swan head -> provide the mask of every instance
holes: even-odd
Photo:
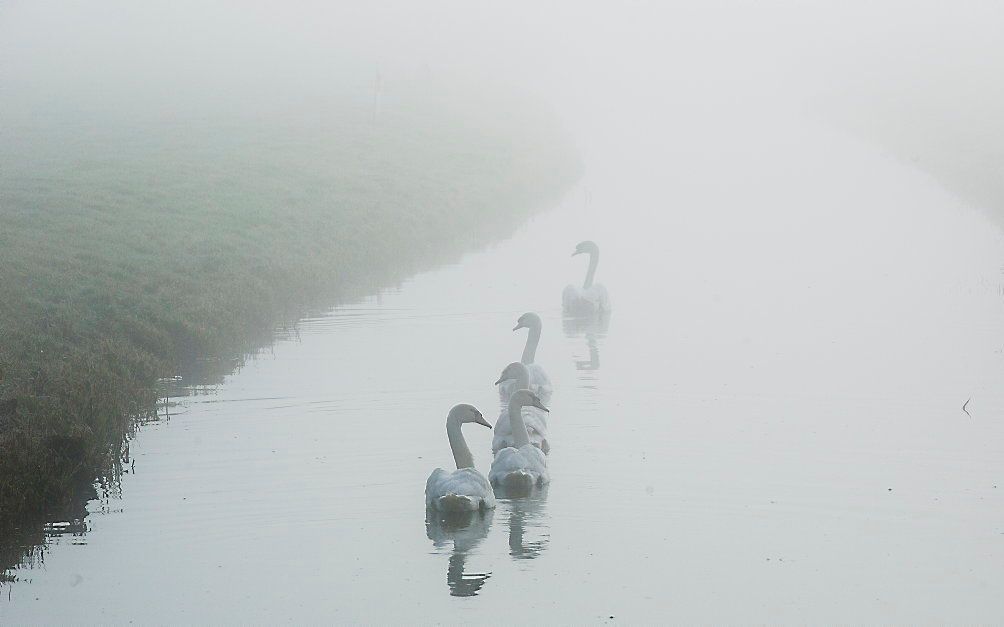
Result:
[[[599,250],[598,246],[595,242],[586,240],[588,241],[583,241],[577,244],[575,251],[572,255],[573,256],[581,254],[598,254]]]
[[[541,318],[535,313],[531,312],[526,312],[517,320],[517,324],[513,329],[513,331],[525,328],[541,328],[542,324]]]
[[[526,366],[526,365],[520,362],[512,362],[502,371],[500,378],[495,383],[495,385],[499,385],[503,382],[511,380],[518,380],[522,378],[529,379],[529,371]]]
[[[460,424],[473,422],[487,427],[492,429],[492,425],[486,421],[481,412],[471,405],[467,404],[458,404],[452,408],[447,418],[462,423]]]
[[[510,399],[510,406],[514,405],[534,407],[548,413],[549,409],[545,407],[537,395],[526,389],[522,389],[515,392]]]

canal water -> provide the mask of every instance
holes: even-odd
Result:
[[[47,546],[0,588],[0,623],[418,622],[995,622],[1004,614],[1004,245],[995,224],[924,174],[871,146],[811,122],[779,118],[632,136],[586,145],[587,174],[562,202],[494,245],[298,324],[217,386],[180,382],[156,421],[139,429],[122,483],[92,502],[84,522],[51,525]],[[500,500],[494,513],[457,525],[426,516],[423,489],[430,471],[453,463],[443,423],[452,404],[473,402],[492,423],[500,413],[494,382],[505,364],[520,357],[525,331],[510,331],[525,311],[539,312],[545,324],[537,360],[552,377],[550,487],[530,499]],[[610,291],[614,312],[606,319],[563,318],[561,289],[584,278],[585,260],[570,254],[584,238],[597,241],[602,253],[596,279]],[[464,431],[480,470],[490,467],[491,431],[471,424]]]

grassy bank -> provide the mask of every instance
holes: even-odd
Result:
[[[0,167],[0,525],[62,509],[120,456],[123,438],[137,418],[154,410],[157,378],[175,375],[201,360],[226,360],[248,351],[278,323],[298,317],[306,308],[326,305],[398,280],[419,268],[443,261],[506,233],[528,213],[554,200],[576,178],[578,164],[566,140],[538,110],[511,101],[492,108],[454,96],[404,91],[384,94],[378,110],[365,98],[329,98],[296,111],[124,116],[98,111],[7,107]]]

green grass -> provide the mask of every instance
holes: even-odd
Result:
[[[315,308],[377,288],[503,235],[530,212],[557,197],[578,175],[578,163],[565,138],[531,107],[508,106],[496,110],[401,92],[387,97],[378,118],[363,100],[331,99],[293,115],[137,115],[129,118],[97,112],[0,107],[8,122],[0,141],[0,524],[59,511],[112,467],[135,420],[155,410],[157,377],[175,375],[202,359],[229,361],[252,350],[275,326]]]

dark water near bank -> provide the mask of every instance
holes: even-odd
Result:
[[[680,136],[671,149],[653,146],[628,168],[615,152],[594,157],[583,185],[513,238],[370,298],[304,322],[220,385],[177,389],[164,419],[144,427],[132,446],[135,468],[75,526],[55,525],[44,553],[1,589],[0,622],[475,622],[505,612],[506,620],[542,622],[771,621],[993,622],[1004,614],[1004,239],[986,220],[923,175],[861,144],[788,121],[788,133],[730,129],[728,139]],[[537,310],[546,323],[538,360],[553,378],[551,488],[531,500],[501,500],[495,513],[460,530],[425,518],[422,489],[430,470],[451,463],[443,419],[454,402],[473,402],[493,421],[498,403],[492,383],[503,366],[520,355],[523,336],[510,331],[519,313]],[[562,319],[558,306],[563,285],[582,280],[583,260],[569,257],[576,241],[597,239],[604,252],[597,278],[610,289],[615,312],[604,324]],[[490,465],[490,432],[471,428],[466,433],[480,469]],[[773,157],[759,158],[765,142]]]

